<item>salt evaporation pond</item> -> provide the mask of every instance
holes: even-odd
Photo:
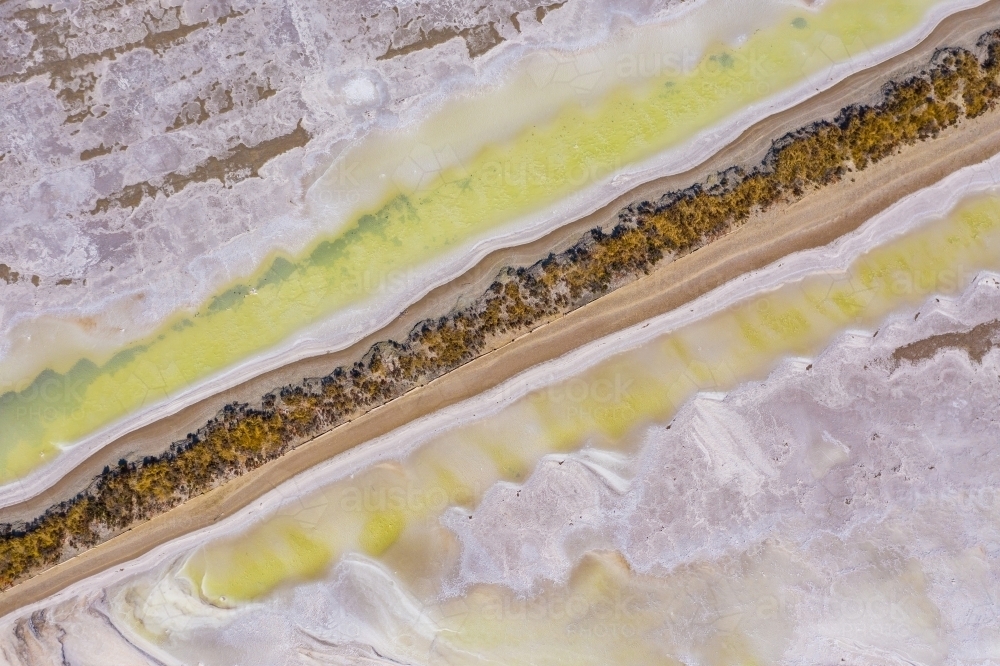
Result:
[[[350,320],[347,344],[383,322],[409,300],[435,285],[426,268],[465,265],[473,247],[483,254],[490,237],[516,237],[514,223],[626,167],[656,155],[760,101],[854,57],[859,58],[914,31],[941,2],[890,0],[837,0],[812,11],[776,3],[760,13],[771,22],[732,45],[715,45],[709,25],[720,9],[707,2],[702,16],[695,10],[683,16],[694,23],[702,55],[692,70],[660,69],[594,99],[583,93],[581,100],[532,110],[530,126],[506,130],[503,142],[459,145],[451,151],[440,120],[403,137],[400,154],[378,150],[387,140],[360,148],[351,170],[362,183],[374,183],[367,196],[378,203],[336,237],[318,242],[304,257],[275,257],[254,275],[228,288],[196,313],[176,313],[156,334],[114,355],[64,357],[20,391],[0,396],[0,482],[21,478],[78,441],[96,447],[129,426],[111,427],[125,416],[152,409],[175,410],[192,387],[238,364],[242,377],[254,372],[253,355],[317,338],[314,327],[339,312]],[[450,126],[481,115],[483,101],[466,103],[444,117]],[[315,214],[324,214],[324,190],[339,188],[340,169],[314,187]],[[9,389],[30,381],[12,368],[2,385]],[[538,85],[522,76],[510,84],[515,90]],[[382,312],[370,305],[381,297],[393,306]],[[668,33],[688,31],[690,24],[664,27]]]
[[[90,592],[85,584],[51,611],[61,631],[77,637],[105,612],[115,628],[114,649],[129,650],[121,635],[162,661],[270,663],[290,648],[319,660],[384,657],[416,663],[564,663],[569,654],[576,663],[748,663],[824,660],[830,653],[857,659],[875,649],[899,659],[936,663],[948,655],[984,659],[997,635],[990,622],[965,620],[1000,588],[991,556],[1000,513],[990,493],[996,426],[998,355],[944,349],[916,364],[892,359],[896,349],[930,336],[992,323],[1000,308],[1000,217],[1000,197],[992,190],[992,163],[963,172],[904,202],[833,245],[793,256],[677,311],[551,362],[481,397],[424,419],[276,489],[263,503],[176,548],[147,558],[146,571]]]

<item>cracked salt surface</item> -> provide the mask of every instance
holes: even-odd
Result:
[[[303,206],[304,190],[345,148],[375,131],[416,122],[441,101],[502,75],[514,60],[533,50],[594,45],[607,36],[612,21],[624,16],[638,24],[661,21],[673,11],[673,1],[654,8],[644,1],[611,8],[599,2],[576,2],[562,11],[580,19],[568,42],[559,11],[549,12],[543,23],[533,16],[546,1],[496,0],[478,11],[451,3],[416,3],[391,10],[373,2],[355,2],[351,12],[322,2],[305,10],[284,2],[196,4],[164,10],[155,3],[132,3],[126,12],[100,4],[62,9],[5,5],[7,53],[0,52],[0,106],[12,111],[0,117],[0,255],[4,262],[4,309],[0,314],[0,356],[9,364],[29,321],[57,328],[65,344],[100,355],[141,337],[178,309],[196,308],[227,283],[247,274],[278,249],[295,255],[319,236],[335,231],[344,220],[311,217]],[[239,176],[164,188],[163,180],[190,173],[207,160],[225,157],[239,142],[250,147],[286,134],[303,122],[313,136],[304,150],[276,156],[251,183]],[[405,56],[378,60],[390,47],[418,43],[418,34],[442,27],[459,31],[493,22],[505,37],[497,50],[471,59],[459,38],[435,48],[418,49]],[[180,24],[195,28],[150,52],[141,36],[166,32]],[[99,204],[138,183],[149,183],[146,194],[124,206]],[[147,14],[166,22],[143,24]]]

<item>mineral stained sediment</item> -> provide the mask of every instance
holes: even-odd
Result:
[[[0,95],[16,113],[0,146],[0,291],[0,463],[0,662],[15,664],[622,664],[989,663],[998,657],[995,448],[1000,367],[1000,5],[996,1],[632,2],[617,6],[571,0],[546,4],[490,2],[477,10],[434,3],[346,7],[301,5],[7,6]]]
[[[78,460],[122,435],[253,376],[307,356],[345,347],[388,322],[429,289],[455,278],[489,251],[525,242],[588,212],[649,178],[687,168],[756,120],[834,84],[862,64],[879,62],[904,49],[944,16],[971,3],[883,0],[877,10],[855,0],[825,5],[815,11],[777,1],[761,2],[756,11],[731,14],[732,2],[720,1],[689,7],[671,4],[683,21],[655,13],[628,30],[619,27],[609,39],[548,68],[553,54],[541,44],[512,51],[444,106],[428,104],[387,123],[354,127],[360,135],[331,149],[288,199],[296,214],[271,209],[285,232],[251,248],[252,230],[231,242],[212,243],[186,270],[172,270],[173,283],[143,272],[143,289],[126,296],[112,265],[97,272],[110,283],[112,296],[91,305],[75,299],[72,311],[57,306],[50,291],[40,292],[19,281],[11,286],[12,296],[25,288],[32,307],[19,307],[6,340],[2,416],[12,426],[0,432],[1,481],[58,476],[59,460]],[[271,171],[254,160],[270,160],[285,147],[300,145],[319,130],[304,119],[286,137],[241,142],[183,172],[228,188],[259,190]],[[587,67],[601,75],[584,87],[562,80],[560,71]],[[239,265],[206,277],[203,266],[221,270],[221,253],[238,252]],[[95,212],[140,219],[146,194],[135,207]],[[183,176],[163,175],[166,190],[181,188]],[[130,183],[129,202],[148,187]],[[629,63],[638,58],[660,64],[636,69]],[[153,201],[167,205],[190,188]]]
[[[684,191],[666,194],[659,200],[635,204],[619,214],[621,222],[608,235],[597,229],[565,251],[527,268],[507,269],[479,300],[439,320],[420,323],[403,342],[390,341],[373,347],[362,361],[305,385],[285,387],[262,398],[260,409],[244,404],[228,406],[221,415],[185,441],[172,443],[162,455],[107,468],[86,494],[53,508],[48,514],[24,526],[6,525],[7,566],[0,581],[8,586],[21,577],[163,511],[233,475],[244,473],[284,453],[287,449],[450,371],[506,339],[523,333],[648,272],[660,261],[686,253],[782,201],[789,201],[868,166],[917,141],[931,140],[946,128],[988,112],[1000,95],[1000,41],[991,33],[981,39],[982,59],[962,49],[939,53],[934,66],[920,76],[888,84],[885,99],[877,105],[849,107],[831,121],[820,122],[781,138],[761,165],[748,172],[737,169],[715,175],[713,186],[698,184]]]

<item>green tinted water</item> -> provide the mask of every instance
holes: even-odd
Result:
[[[56,455],[61,445],[72,443],[134,411],[160,401],[222,369],[289,338],[293,333],[371,295],[403,274],[523,214],[541,208],[626,165],[684,141],[751,103],[788,87],[823,68],[898,37],[917,26],[934,2],[927,0],[835,0],[814,13],[791,9],[778,24],[754,34],[737,48],[716,48],[691,72],[666,74],[641,87],[617,90],[591,106],[568,105],[549,124],[527,128],[509,143],[489,147],[463,168],[440,173],[431,185],[418,191],[390,193],[382,207],[362,217],[337,237],[321,242],[303,257],[274,259],[255,276],[226,290],[195,314],[178,317],[156,334],[99,365],[83,359],[65,374],[43,373],[25,390],[0,395],[0,482],[17,479]],[[7,387],[17,386],[17,378],[3,378]]]
[[[861,255],[842,273],[819,272],[743,302],[599,363],[591,369],[520,399],[496,415],[458,427],[430,440],[402,462],[383,464],[326,487],[243,534],[210,542],[191,555],[182,573],[199,593],[212,603],[235,604],[261,596],[281,584],[308,579],[323,571],[311,553],[325,552],[327,565],[344,553],[359,552],[382,559],[407,583],[426,577],[440,555],[426,550],[443,528],[438,518],[450,506],[473,507],[484,492],[502,479],[522,483],[544,454],[572,451],[589,442],[605,449],[628,448],[645,423],[668,422],[678,408],[700,390],[728,390],[747,380],[763,378],[784,356],[817,354],[839,333],[856,326],[874,327],[893,311],[917,305],[933,294],[958,294],[981,269],[1000,270],[1000,197],[966,201],[952,215]],[[268,565],[277,550],[295,552],[296,543],[285,537],[293,524],[306,551],[276,568]]]

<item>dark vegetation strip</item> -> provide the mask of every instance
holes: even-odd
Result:
[[[733,168],[718,174],[711,185],[700,184],[622,209],[617,226],[608,234],[596,228],[569,249],[528,267],[504,269],[486,292],[474,302],[443,317],[421,322],[403,342],[389,341],[374,345],[359,363],[264,396],[259,408],[246,404],[230,404],[204,426],[160,455],[107,468],[83,493],[52,507],[30,523],[0,525],[0,590],[216,486],[276,458],[301,443],[365,413],[472,360],[484,352],[646,274],[662,260],[690,252],[776,204],[796,200],[808,190],[822,187],[899,152],[903,146],[937,136],[944,129],[993,109],[1000,98],[1000,30],[981,37],[977,54],[960,48],[937,51],[926,70],[908,80],[886,84],[880,104],[846,107],[834,120],[815,123],[776,140],[764,162],[751,170]]]

